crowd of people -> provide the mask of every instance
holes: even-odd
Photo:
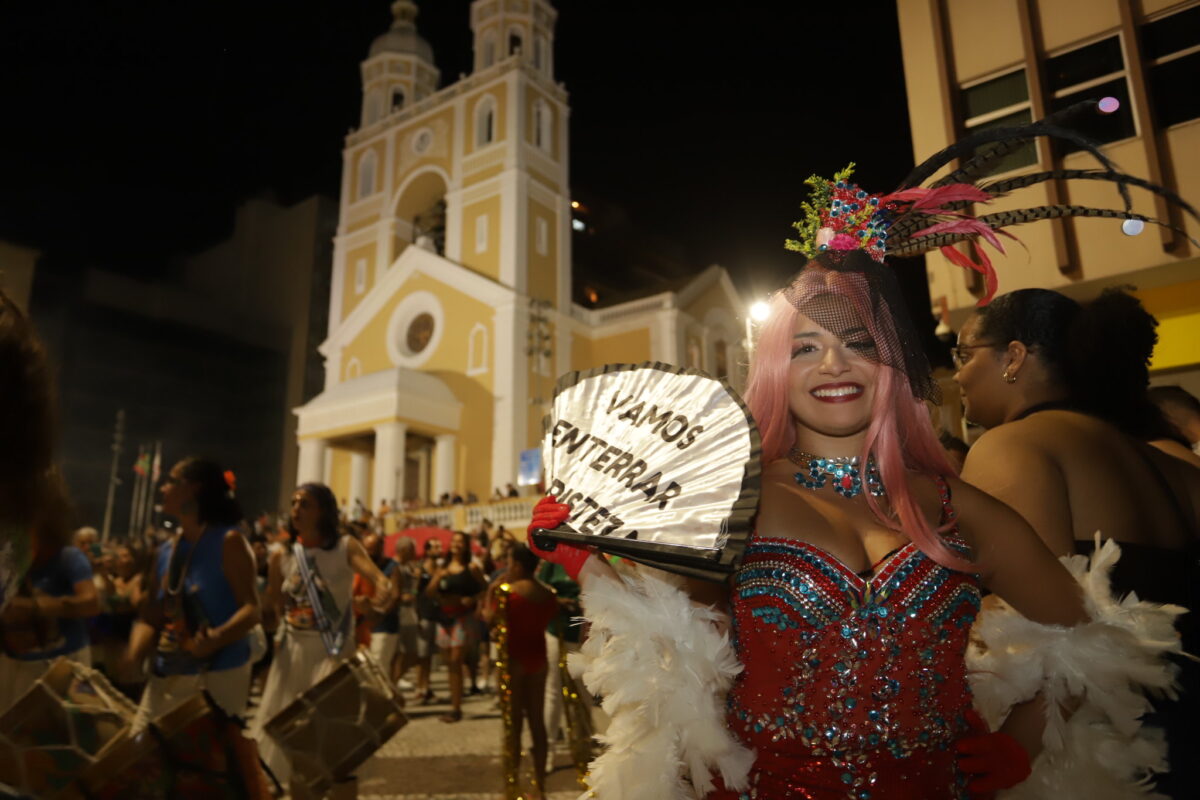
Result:
[[[512,584],[514,602],[506,623],[512,655],[515,710],[533,733],[538,786],[545,773],[548,727],[557,728],[562,711],[556,680],[560,635],[576,639],[569,619],[578,614],[578,586],[546,564],[545,582],[535,581],[538,559],[506,529],[485,519],[476,531],[427,535],[421,547],[402,532],[389,538],[393,555],[385,555],[386,536],[371,516],[340,508],[330,488],[306,483],[295,490],[290,511],[276,529],[265,514],[251,525],[239,508],[230,475],[212,460],[190,457],[174,465],[161,484],[161,510],[170,527],[148,530],[143,542],[103,541],[94,527],[79,528],[68,541],[37,538],[32,566],[0,615],[0,714],[10,708],[60,656],[100,670],[138,705],[137,726],[145,726],[204,690],[228,715],[249,720],[248,734],[280,787],[287,787],[293,771],[288,757],[265,731],[266,723],[360,648],[368,652],[405,697],[417,705],[450,702],[443,723],[461,721],[464,695],[497,691],[492,628],[497,625],[495,592],[504,580]],[[437,698],[430,683],[438,655],[448,672],[449,698]]]
[[[795,249],[806,255],[801,272],[773,296],[756,338],[745,401],[761,438],[761,491],[752,534],[735,572],[725,582],[677,579],[660,570],[616,563],[582,544],[538,542],[538,535],[571,519],[571,507],[547,496],[536,505],[526,544],[500,529],[390,540],[357,505],[344,514],[330,488],[310,482],[295,489],[286,522],[275,532],[246,525],[229,474],[209,459],[187,458],[174,465],[162,484],[162,509],[173,527],[152,542],[102,542],[90,528],[69,536],[67,495],[54,467],[52,393],[44,352],[23,315],[0,293],[0,579],[0,712],[60,656],[100,667],[139,704],[139,722],[149,722],[203,690],[228,714],[251,718],[250,733],[272,773],[286,785],[292,766],[263,726],[360,647],[419,705],[434,700],[430,675],[439,652],[448,670],[450,726],[463,718],[463,696],[493,686],[489,628],[504,623],[513,721],[506,740],[510,760],[519,760],[523,727],[531,733],[535,799],[543,794],[548,748],[562,715],[557,666],[563,648],[575,649],[574,669],[611,712],[606,751],[590,765],[589,786],[598,797],[810,798],[814,800],[960,800],[1011,790],[1019,798],[1192,797],[1200,780],[1192,754],[1200,740],[1200,669],[1200,629],[1188,611],[1200,608],[1200,402],[1177,386],[1148,390],[1156,323],[1131,293],[1110,290],[1085,303],[1042,288],[997,294],[990,260],[947,255],[986,276],[986,301],[961,328],[953,355],[966,417],[986,431],[971,444],[935,431],[931,411],[939,391],[885,256],[973,238],[994,244],[1004,225],[1058,215],[1143,217],[1070,205],[984,222],[963,209],[999,196],[966,180],[991,157],[975,153],[984,140],[1012,144],[1059,131],[1057,123],[982,132],[920,164],[898,192],[872,196],[849,181],[850,167],[830,180],[816,178]],[[1142,187],[1196,212],[1165,190],[1121,174],[1081,137],[1069,137],[1101,160],[1104,170],[1082,176]],[[920,184],[957,157],[965,164],[928,188]],[[256,710],[249,703],[254,681],[263,687]],[[1045,173],[1025,183],[1080,176]]]

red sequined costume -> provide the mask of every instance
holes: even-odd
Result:
[[[817,800],[932,800],[965,797],[964,782],[956,769],[954,742],[968,731],[962,714],[972,705],[964,658],[970,627],[981,605],[978,578],[937,565],[910,542],[888,556],[872,577],[861,577],[828,552],[796,539],[753,537],[735,579],[733,602],[736,648],[745,668],[729,694],[728,724],[738,738],[757,753],[748,791],[710,794],[722,800],[803,798]],[[954,519],[946,485],[941,483],[945,519]],[[965,553],[965,544],[951,531],[946,541]]]

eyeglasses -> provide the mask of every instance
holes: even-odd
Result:
[[[995,347],[995,343],[978,343],[971,345],[961,345],[951,348],[952,357],[956,368],[961,369],[970,359],[972,351],[983,348]]]

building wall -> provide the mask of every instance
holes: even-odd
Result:
[[[1024,68],[1024,102],[1019,94],[1011,96],[1032,114],[1038,88],[1042,87],[1047,108],[1057,98],[1085,96],[1091,89],[1129,93],[1120,113],[1130,115],[1133,133],[1103,144],[1104,152],[1128,173],[1158,181],[1187,199],[1200,198],[1200,118],[1184,119],[1164,127],[1157,117],[1168,112],[1171,94],[1155,87],[1168,63],[1189,51],[1149,55],[1147,28],[1172,14],[1197,7],[1195,2],[1159,0],[1128,5],[1118,0],[991,0],[897,0],[915,160],[919,162],[967,132],[966,90]],[[1077,219],[1053,223],[1041,222],[1011,228],[1021,243],[1006,242],[1007,255],[992,255],[1003,292],[1029,287],[1054,288],[1084,300],[1106,286],[1130,282],[1140,288],[1147,308],[1161,318],[1160,346],[1154,360],[1155,369],[1195,368],[1200,363],[1191,344],[1200,339],[1200,318],[1179,305],[1193,296],[1186,284],[1200,264],[1200,249],[1186,239],[1149,226],[1139,237],[1124,236],[1118,219]],[[937,253],[927,256],[931,295],[936,308],[945,300],[955,327],[969,314],[981,292],[977,281]],[[1106,66],[1093,80],[1055,89],[1051,74],[1064,74],[1062,56],[1115,37],[1120,46],[1114,73]],[[1103,181],[1074,181],[1060,189],[1058,202],[1121,210],[1122,204],[1113,186]],[[1042,144],[1034,155],[1036,163],[1016,168],[1004,176],[1053,168],[1095,168],[1095,159],[1078,152],[1061,157]],[[1132,210],[1181,225],[1190,237],[1200,239],[1200,223],[1157,204],[1150,193],[1134,188]],[[1048,184],[994,201],[986,212],[1051,203]],[[1087,56],[1083,75],[1105,61]],[[1023,35],[1022,13],[1031,12]],[[1089,117],[1075,124],[1093,124]]]

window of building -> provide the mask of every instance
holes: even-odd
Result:
[[[553,118],[549,107],[545,101],[538,99],[534,105],[534,118],[533,123],[534,143],[537,148],[548,153],[552,151]]]
[[[533,63],[535,68],[539,70],[543,68],[544,50],[544,45],[541,37],[537,36],[534,40]]]
[[[1045,61],[1045,77],[1049,100],[1049,113],[1056,112],[1084,100],[1114,96],[1120,103],[1118,110],[1110,114],[1084,114],[1072,120],[1071,128],[1098,143],[1106,143],[1135,136],[1136,132],[1120,38],[1115,35],[1049,58]],[[1079,150],[1079,147],[1068,142],[1056,141],[1054,146],[1063,154]]]
[[[410,322],[405,333],[405,344],[410,354],[417,355],[424,351],[429,344],[435,331],[435,319],[430,313],[419,313]]]
[[[363,155],[360,161],[359,168],[359,184],[358,199],[363,199],[375,193],[376,163],[375,152],[372,150]]]
[[[405,94],[402,88],[393,88],[391,98],[391,111],[397,111],[403,108],[405,101]]]
[[[470,332],[468,342],[468,352],[467,375],[475,375],[487,372],[488,366],[488,330],[482,323],[476,323]]]
[[[538,217],[536,221],[536,252],[540,255],[547,255],[548,251],[548,223],[544,218]]]
[[[519,54],[523,48],[523,38],[519,29],[514,28],[509,30],[508,41],[508,55]]]
[[[495,100],[489,95],[478,103],[476,113],[476,146],[479,147],[495,142]]]
[[[356,294],[361,294],[366,290],[367,274],[367,260],[364,258],[360,258],[355,261],[354,276],[354,288]]]
[[[483,68],[491,67],[495,62],[496,58],[496,43],[494,35],[490,33],[485,36],[483,46]]]
[[[726,379],[729,377],[728,362],[728,345],[723,341],[717,341],[715,344],[715,361],[714,368],[715,376],[719,379]]]
[[[1028,87],[1024,68],[963,87],[960,91],[960,104],[964,117],[963,127],[965,135],[995,128],[1026,124],[1032,121]],[[1038,159],[1035,143],[1029,142],[1003,157],[994,172],[999,173],[1016,169],[1036,163]]]
[[[1147,80],[1149,95],[1157,125],[1164,127],[1200,118],[1200,92],[1196,91],[1196,80],[1200,73],[1200,4],[1145,24],[1141,30],[1144,57],[1148,68]]]
[[[485,214],[476,218],[475,227],[475,253],[482,253],[488,249],[488,216]]]

